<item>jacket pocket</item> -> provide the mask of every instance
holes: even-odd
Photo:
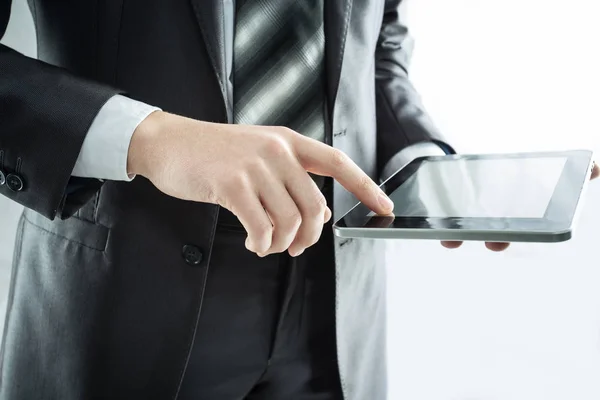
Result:
[[[116,306],[112,301],[113,269],[105,251],[110,228],[73,218],[51,221],[28,209],[23,214],[19,228],[5,326],[2,367],[2,392],[0,398],[28,399],[39,398],[41,392],[45,398],[60,399],[87,399],[96,397],[93,389],[105,381],[107,361],[106,352],[108,345],[105,336],[111,316]]]
[[[72,217],[65,220],[56,219],[53,221],[33,211],[26,210],[23,215],[24,220],[28,223],[46,232],[88,248],[102,252],[106,250],[110,230],[108,227]]]

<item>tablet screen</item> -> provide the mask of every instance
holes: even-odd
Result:
[[[558,231],[570,226],[576,212],[581,193],[589,176],[593,152],[582,150],[564,152],[437,156],[417,158],[395,174],[381,186],[394,203],[394,216],[375,216],[364,204],[359,203],[335,223],[336,228],[399,229],[417,230],[421,229],[511,231],[527,232],[540,231]]]
[[[394,215],[406,217],[430,217],[447,218],[451,217],[474,218],[543,218],[565,166],[567,158],[561,157],[554,158],[508,159],[492,159],[424,160],[416,171],[394,190],[388,193],[395,205]]]

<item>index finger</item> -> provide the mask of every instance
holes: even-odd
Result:
[[[323,176],[329,176],[333,178],[354,195],[371,210],[379,214],[388,214],[392,212],[393,208],[393,203],[389,198],[367,174],[363,171],[343,152],[316,140],[303,136],[298,136],[295,147],[297,156],[302,166],[309,172]]]

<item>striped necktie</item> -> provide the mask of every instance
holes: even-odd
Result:
[[[237,0],[236,24],[234,42],[234,123],[239,124],[286,126],[304,135],[325,142],[325,75],[324,62],[325,40],[324,35],[323,0]]]

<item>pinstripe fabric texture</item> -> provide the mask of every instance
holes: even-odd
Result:
[[[324,63],[325,41],[324,33],[323,0],[237,0],[237,5],[234,47],[234,122],[238,124],[269,125],[286,126],[304,135],[320,141],[325,141],[325,74]]]

